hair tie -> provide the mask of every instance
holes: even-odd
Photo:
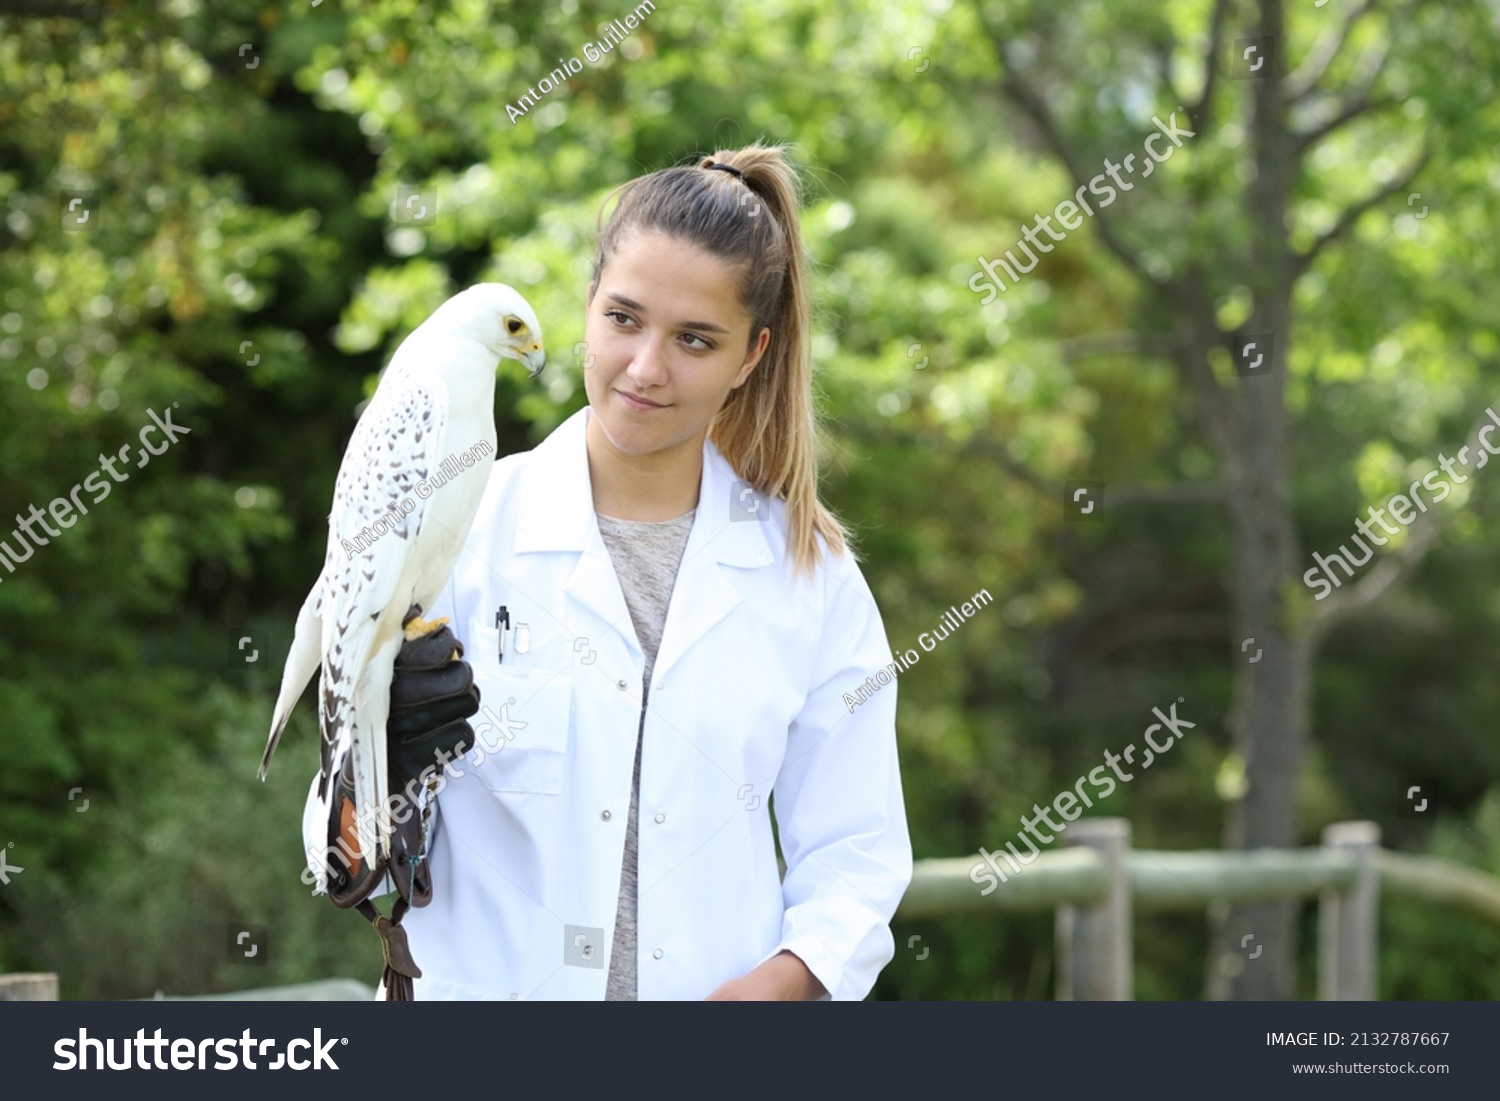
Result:
[[[744,181],[744,175],[742,171],[730,165],[719,163],[711,163],[704,167],[710,170],[721,170],[731,173],[737,178]]]

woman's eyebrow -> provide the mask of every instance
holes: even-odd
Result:
[[[728,334],[730,330],[716,323],[705,321],[697,321],[687,320],[678,322],[678,327]],[[612,292],[606,292],[606,298],[614,302],[643,314],[648,312],[643,305],[625,296]]]

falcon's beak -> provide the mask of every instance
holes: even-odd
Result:
[[[546,358],[545,353],[541,348],[534,351],[523,354],[520,358],[527,368],[530,377],[535,378],[543,368]]]

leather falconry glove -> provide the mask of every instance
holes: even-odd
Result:
[[[342,908],[357,907],[380,934],[386,966],[382,977],[389,1001],[413,1000],[412,979],[422,976],[411,955],[401,920],[408,908],[428,905],[432,892],[431,873],[423,848],[426,816],[416,798],[421,790],[435,783],[446,762],[466,753],[474,744],[474,731],[466,719],[479,711],[480,697],[469,663],[462,661],[463,647],[446,625],[414,640],[404,641],[394,664],[387,731],[389,790],[399,807],[393,813],[390,857],[372,866],[359,854],[351,754],[346,754],[335,780],[330,817],[330,837],[334,848],[328,876],[329,899]],[[398,897],[389,919],[380,913],[368,899],[387,875]],[[419,614],[413,607],[405,622]]]

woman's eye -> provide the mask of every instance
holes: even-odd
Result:
[[[629,315],[618,309],[610,309],[603,312],[605,316],[618,324],[632,320]]]
[[[685,339],[697,341],[698,345],[689,345],[694,350],[711,350],[714,345],[695,334],[688,333],[683,335]]]

